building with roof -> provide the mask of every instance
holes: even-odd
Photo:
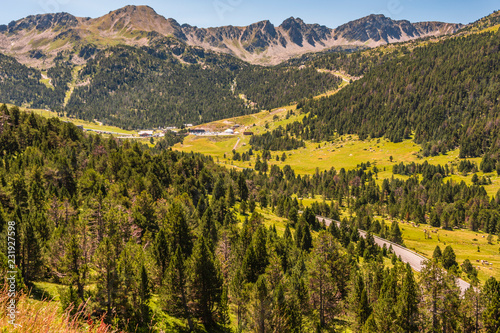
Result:
[[[146,130],[144,131],[139,131],[138,134],[140,137],[152,137],[154,131],[150,130]]]

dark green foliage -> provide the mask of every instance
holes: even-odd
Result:
[[[54,90],[46,87],[41,81],[42,77],[40,71],[21,64],[13,58],[0,53],[0,77],[3,77],[0,81],[0,100],[20,105],[30,105],[36,108],[54,108],[61,109],[63,103],[66,91],[65,84],[67,81],[66,69],[58,66],[54,67],[48,74],[56,86]]]
[[[389,240],[390,240],[395,243],[399,244],[403,244],[402,234],[400,229],[399,226],[398,222],[394,221],[393,221],[391,225],[390,235]]]
[[[161,284],[163,282],[163,278],[170,261],[170,253],[171,249],[169,247],[169,243],[167,239],[167,235],[166,231],[162,228],[156,235],[155,240],[153,244],[153,254],[156,260],[160,273],[159,279]]]
[[[457,331],[460,318],[458,315],[459,311],[460,297],[460,292],[453,275],[447,273],[438,265],[436,261],[431,260],[426,262],[421,272],[421,278],[420,282],[423,300],[420,307],[425,311],[427,317],[424,323],[425,331]]]
[[[221,302],[222,288],[222,279],[216,265],[215,261],[206,241],[204,236],[201,236],[195,245],[188,269],[188,290],[190,298],[194,300],[192,307],[192,311],[195,317],[199,318],[207,327],[213,327],[216,322],[216,311]]]
[[[435,260],[440,261],[442,258],[442,253],[440,248],[439,245],[437,245],[433,253],[433,256],[432,256]]]
[[[476,268],[475,269],[469,259],[465,259],[462,265],[461,266],[463,271],[471,281],[476,281],[478,272]]]
[[[456,256],[451,246],[449,245],[448,245],[443,252],[442,258],[442,262],[443,266],[445,269],[449,269],[453,266],[458,265],[456,261]]]
[[[481,297],[484,303],[485,308],[482,314],[482,318],[484,322],[484,326],[487,332],[497,332],[500,328],[500,285],[498,281],[494,278],[490,277],[485,284],[482,292]]]
[[[268,150],[272,151],[283,150],[291,150],[300,148],[305,146],[304,140],[299,140],[290,136],[281,126],[271,132],[267,132],[261,135],[253,135],[251,138],[249,143],[251,144],[253,149],[258,150]],[[286,160],[286,154],[285,157]]]
[[[332,75],[325,75],[320,73],[311,67],[300,69],[293,67],[282,66],[272,67],[250,66],[239,73],[236,78],[236,90],[240,93],[245,94],[249,100],[256,103],[259,108],[271,109],[283,106],[288,104],[292,101],[298,101],[303,98],[320,94],[334,89],[341,83],[341,79]]]
[[[366,288],[365,289],[363,278],[359,275],[354,277],[353,283],[353,287],[352,297],[350,305],[353,311],[355,321],[355,325],[359,331],[364,325],[371,313],[371,309],[368,300]]]
[[[179,203],[174,203],[168,210],[166,219],[165,223],[168,231],[168,236],[170,239],[170,247],[175,248],[180,247],[182,252],[186,258],[188,256],[191,254],[192,246],[191,236],[188,223],[187,223],[185,213],[183,208]]]
[[[230,88],[234,75],[231,70],[221,68],[211,63],[206,70],[199,64],[183,65],[172,56],[160,57],[157,50],[136,48],[124,46],[117,46],[98,53],[95,58],[89,61],[79,75],[83,78],[91,78],[91,85],[75,89],[67,108],[69,114],[85,119],[98,119],[102,122],[127,128],[137,128],[180,125],[187,123],[209,122],[218,119],[249,113],[251,109],[246,109],[242,101],[232,94]]]
[[[427,324],[433,321],[435,330],[459,331],[471,325],[471,310],[460,299],[452,278],[437,266],[417,285],[412,275],[393,257],[394,269],[383,271],[381,254],[370,232],[398,240],[402,235],[397,225],[390,226],[373,218],[382,210],[409,220],[436,210],[441,212],[441,223],[449,220],[451,226],[467,219],[470,227],[498,233],[497,201],[489,199],[482,187],[446,182],[432,173],[440,170],[429,168],[423,180],[414,175],[406,180],[391,179],[378,186],[368,163],[353,170],[329,170],[310,175],[296,175],[290,167],[271,166],[268,175],[250,170],[228,170],[218,166],[209,158],[200,155],[150,149],[135,143],[85,134],[72,125],[0,107],[5,122],[0,142],[16,141],[17,145],[5,146],[0,164],[0,227],[5,233],[5,221],[16,220],[21,252],[18,265],[27,283],[56,277],[68,287],[65,307],[89,299],[94,319],[106,315],[104,320],[120,330],[152,331],[164,324],[162,311],[177,318],[173,331],[196,330],[203,323],[206,331],[220,331],[236,325],[242,331],[256,330],[260,327],[278,332],[304,332],[316,329],[339,330],[347,326],[339,319],[344,313],[355,320],[354,330],[414,331],[413,323],[419,323],[419,329],[432,330]],[[274,226],[269,228],[263,225],[267,218],[254,211],[239,227],[231,202],[245,196],[254,207],[256,198],[262,206],[271,206],[277,215],[291,220],[282,237]],[[339,208],[349,205],[354,217],[330,225],[327,232],[317,221],[316,214],[339,219]],[[488,309],[480,321],[495,328],[496,302],[483,302]],[[312,195],[324,195],[325,200],[304,208],[298,198]],[[0,255],[0,271],[6,271],[5,260]],[[435,291],[438,295],[435,309],[430,301]],[[366,238],[359,238],[360,228],[368,231]],[[453,314],[465,309],[459,321]],[[261,154],[265,161],[271,154]],[[415,312],[416,298],[420,310]],[[314,239],[312,229],[319,231]]]
[[[418,143],[433,143],[429,153],[446,151],[460,145],[460,157],[475,157],[480,156],[495,144],[498,131],[494,125],[498,110],[496,100],[500,93],[498,88],[499,62],[500,53],[498,47],[500,34],[484,33],[458,38],[453,38],[413,49],[410,54],[395,58],[369,71],[360,79],[333,96],[308,102],[303,109],[305,113],[311,113],[301,122],[291,126],[293,134],[300,135],[303,139],[326,140],[331,139],[334,133],[343,134],[356,133],[363,139],[370,137],[374,138],[383,136],[394,142],[400,142],[414,132],[414,140]]]
[[[397,310],[398,316],[398,326],[405,332],[419,332],[419,307],[420,297],[413,271],[409,265],[407,265],[401,289],[398,298]]]
[[[180,316],[189,318],[189,310],[187,306],[187,289],[186,285],[187,277],[186,266],[184,261],[182,252],[180,247],[178,246],[166,272],[162,289],[161,288],[162,305],[164,309],[174,316]]]
[[[247,248],[245,256],[243,260],[242,267],[245,279],[249,282],[255,283],[261,274],[263,274],[267,265],[269,261],[266,246],[266,233],[265,228],[261,226],[256,231],[252,238],[252,241],[248,248]]]
[[[82,79],[91,78],[90,85],[76,89],[67,107],[67,111],[71,114],[86,119],[98,119],[106,123],[128,128],[152,127],[170,125],[181,125],[187,123],[204,123],[224,118],[256,112],[258,108],[246,106],[237,94],[244,93],[261,108],[272,108],[290,103],[311,94],[317,94],[326,90],[334,89],[339,82],[338,78],[312,70],[269,68],[249,65],[229,56],[200,50],[186,46],[184,60],[197,58],[188,65],[181,64],[172,54],[169,48],[158,43],[157,48],[146,47],[142,49],[124,46],[119,46],[98,52],[95,58],[89,61],[80,74]],[[236,78],[236,92],[230,90]],[[280,93],[268,93],[272,90],[280,91]],[[252,78],[255,74],[258,78],[257,82]]]
[[[0,76],[4,78],[0,83],[0,96],[2,101],[41,108],[49,108],[91,121],[98,119],[104,123],[127,128],[145,128],[181,125],[188,123],[202,123],[256,112],[262,108],[271,109],[311,96],[335,89],[342,80],[334,76],[319,72],[312,68],[299,69],[294,67],[266,67],[250,65],[232,56],[213,52],[186,45],[178,40],[150,35],[150,46],[141,48],[122,45],[101,49],[92,44],[84,45],[76,52],[88,62],[78,74],[78,81],[90,83],[76,87],[67,105],[63,105],[72,77],[73,66],[56,59],[55,65],[46,72],[52,85],[49,89],[41,82],[42,76],[40,71],[21,64],[13,58],[0,54]],[[180,139],[168,134],[160,143],[160,148],[170,146]],[[238,94],[246,94],[252,103],[245,103]],[[182,62],[175,56],[180,56]]]

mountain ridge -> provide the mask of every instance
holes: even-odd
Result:
[[[5,25],[0,25],[0,52],[16,57],[21,63],[41,68],[51,67],[59,52],[68,53],[89,43],[103,46],[121,44],[136,46],[145,46],[150,44],[155,34],[165,37],[173,37],[191,46],[197,46],[217,52],[227,53],[253,64],[275,65],[296,56],[309,52],[323,51],[335,47],[374,47],[384,44],[432,36],[439,36],[455,32],[463,26],[459,24],[436,22],[422,22],[412,23],[404,20],[396,21],[381,15],[371,15],[342,25],[334,29],[318,24],[307,24],[301,18],[290,17],[277,26],[266,19],[246,26],[229,26],[201,28],[187,24],[180,24],[174,19],[164,17],[148,6],[125,6],[100,17],[94,18],[77,17],[66,13],[32,15]],[[74,63],[81,64],[85,60],[75,57]]]

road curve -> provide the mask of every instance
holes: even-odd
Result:
[[[420,272],[427,258],[412,251],[400,245],[374,235],[373,236],[376,244],[382,248],[385,244],[388,249],[392,246],[392,250],[397,256],[401,258],[402,262],[409,263],[412,268],[416,271]],[[470,284],[463,280],[457,277],[457,282],[463,295],[470,286]],[[333,222],[337,223],[338,226],[341,222],[320,216],[316,216],[320,222],[324,222],[327,227]],[[358,230],[361,237],[366,237],[366,231],[362,230]]]

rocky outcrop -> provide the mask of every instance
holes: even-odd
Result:
[[[436,36],[452,33],[460,29],[462,25],[437,22],[427,22],[411,23],[405,20],[395,21],[382,15],[371,15],[348,23],[334,29],[317,24],[307,24],[299,18],[290,17],[276,27],[271,22],[266,20],[243,27],[227,26],[211,28],[200,28],[186,24],[181,25],[174,19],[161,16],[148,6],[127,6],[97,18],[80,18],[64,13],[30,16],[0,27],[0,52],[16,57],[20,62],[37,67],[50,67],[58,53],[79,51],[88,44],[102,48],[118,43],[135,46],[149,46],[156,37],[173,37],[188,45],[231,54],[251,63],[276,64],[303,53],[322,51],[330,48],[367,47],[431,36]],[[85,57],[73,60],[86,61],[89,53],[84,53]],[[179,47],[176,51],[180,55],[183,47]],[[43,57],[33,57],[33,54],[43,54]]]

